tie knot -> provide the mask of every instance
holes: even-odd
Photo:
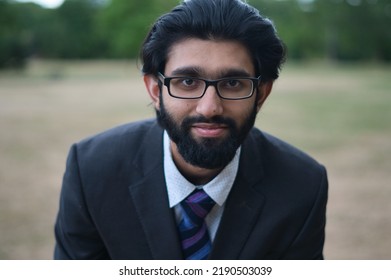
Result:
[[[189,210],[196,216],[200,219],[204,219],[211,210],[215,204],[215,202],[206,194],[204,190],[200,189],[201,190],[196,190],[189,195],[182,203],[182,207],[184,207],[189,214]]]

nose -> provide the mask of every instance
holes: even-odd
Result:
[[[206,91],[202,98],[199,99],[198,102],[196,110],[197,113],[204,116],[205,117],[210,118],[217,115],[221,115],[223,112],[222,100],[218,95],[216,91],[216,87],[214,86],[209,86]]]

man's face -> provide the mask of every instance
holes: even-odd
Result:
[[[256,115],[262,103],[256,92],[250,98],[241,100],[224,100],[217,95],[216,90],[213,86],[209,87],[202,98],[189,100],[175,98],[170,96],[166,87],[162,85],[162,91],[155,104],[159,123],[166,129],[172,141],[180,155],[185,161],[195,166],[208,169],[215,169],[222,168],[232,160],[238,147],[242,144],[249,131],[253,127]],[[254,67],[250,56],[246,48],[238,43],[230,41],[217,41],[194,39],[189,39],[173,45],[169,52],[166,67],[163,74],[167,77],[176,76],[186,76],[209,79],[216,79],[230,77],[254,77]]]

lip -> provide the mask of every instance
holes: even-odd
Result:
[[[221,137],[225,135],[228,128],[227,126],[223,124],[205,123],[197,123],[192,126],[192,129],[197,136],[201,137],[214,138]]]

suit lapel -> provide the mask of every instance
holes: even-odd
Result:
[[[227,201],[226,207],[215,239],[210,257],[212,259],[240,259],[240,254],[245,245],[249,235],[253,228],[261,211],[264,201],[263,196],[257,193],[244,184],[235,184],[237,185],[233,188]]]
[[[210,258],[213,259],[240,259],[240,254],[245,246],[249,236],[256,223],[264,205],[264,195],[258,191],[256,186],[259,185],[263,177],[263,164],[260,156],[262,151],[256,151],[259,149],[252,138],[251,133],[243,145],[238,174],[231,191],[227,199],[224,211],[214,242]]]
[[[144,144],[140,148],[138,155],[135,159],[134,164],[140,171],[140,180],[130,186],[129,190],[134,204],[145,233],[146,238],[150,247],[151,253],[154,259],[182,259],[182,254],[173,210],[169,208],[169,204],[164,175],[163,165],[162,131],[156,124],[150,131],[145,138]]]

